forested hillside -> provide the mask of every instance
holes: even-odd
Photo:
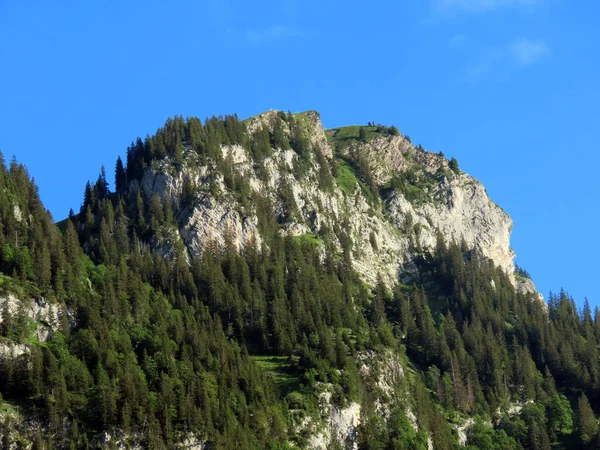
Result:
[[[581,310],[565,291],[541,302],[525,270],[509,271],[503,235],[486,248],[480,236],[446,222],[452,217],[444,208],[460,203],[458,187],[465,185],[479,196],[478,184],[458,169],[458,162],[414,146],[397,128],[380,125],[342,128],[323,134],[313,114],[274,113],[240,122],[237,116],[169,119],[155,135],[134,141],[116,162],[114,184],[103,167],[96,181],[86,184],[81,207],[57,225],[42,204],[32,177],[16,160],[0,164],[0,427],[3,449],[134,448],[286,449],[290,448],[445,449],[596,448],[600,443],[596,414],[600,397],[600,310],[591,311],[587,300]],[[487,207],[501,228],[505,220],[491,205]],[[356,222],[370,232],[355,232]]]

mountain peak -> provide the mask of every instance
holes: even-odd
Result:
[[[241,251],[251,242],[265,242],[257,200],[266,198],[271,206],[280,234],[311,235],[331,243],[340,256],[350,242],[349,261],[367,283],[374,285],[380,276],[388,286],[413,279],[418,272],[416,262],[421,256],[433,253],[441,237],[448,242],[463,242],[467,250],[500,266],[514,284],[514,255],[509,245],[512,219],[490,199],[481,183],[459,170],[457,161],[449,162],[442,153],[433,153],[415,145],[394,126],[373,125],[340,127],[325,131],[318,112],[312,110],[293,114],[275,110],[269,110],[240,122],[235,118],[210,119],[199,132],[196,143],[191,140],[193,120],[173,128],[175,143],[163,142],[170,134],[159,131],[143,148],[182,146],[181,164],[174,167],[176,155],[155,161],[147,167],[130,187],[129,192],[141,191],[148,203],[155,194],[162,199],[168,198],[175,208],[178,221],[171,244],[180,240],[192,256],[201,256],[205,247],[214,243],[223,246],[227,240]],[[173,253],[162,240],[158,247],[164,252]]]

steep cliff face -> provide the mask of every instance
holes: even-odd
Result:
[[[282,232],[294,235],[310,234],[330,240],[340,254],[348,247],[344,240],[350,238],[350,258],[353,266],[368,284],[373,285],[380,276],[387,285],[411,279],[416,269],[414,262],[416,256],[433,251],[440,235],[447,241],[463,242],[474,254],[491,260],[505,271],[515,285],[513,260],[514,254],[509,245],[512,222],[509,216],[489,198],[483,185],[469,175],[458,170],[451,170],[445,157],[416,147],[404,136],[382,135],[367,140],[349,139],[344,142],[335,138],[340,130],[325,131],[317,113],[312,111],[294,115],[295,129],[278,111],[270,111],[246,120],[246,127],[250,136],[262,129],[277,130],[287,138],[300,135],[310,146],[310,157],[303,157],[293,150],[275,147],[263,163],[256,161],[248,150],[238,145],[221,147],[222,159],[232,173],[247,185],[253,198],[267,199],[271,202]],[[182,240],[190,253],[199,257],[208,245],[232,245],[241,251],[251,241],[259,247],[262,243],[256,202],[247,202],[227,185],[222,167],[202,163],[194,152],[187,150],[183,164],[175,165],[167,158],[147,169],[138,186],[149,199],[155,194],[177,206],[178,228],[156,245],[167,253],[176,240]],[[371,188],[359,176],[361,160],[373,178]],[[323,179],[332,168],[336,178],[330,187]],[[369,196],[369,190],[378,190],[381,200]],[[184,199],[186,189],[194,194],[191,202]]]
[[[437,233],[441,234],[446,240],[465,241],[468,248],[474,251],[480,256],[490,259],[511,276],[514,270],[513,259],[515,255],[509,245],[512,220],[504,211],[489,199],[482,184],[468,175],[462,173],[451,178],[444,178],[432,187],[430,193],[433,201],[416,205],[409,203],[403,195],[394,195],[390,200],[388,206],[392,220],[399,226],[410,214],[413,222],[422,224],[421,237],[422,245],[425,250],[431,250],[437,242]]]
[[[354,152],[362,155],[369,164],[375,183],[381,187],[391,184],[396,176],[405,174],[406,189],[396,189],[387,197],[386,206],[390,219],[397,229],[401,229],[406,223],[419,224],[418,243],[423,251],[431,251],[437,243],[437,236],[441,235],[447,241],[465,242],[468,248],[482,257],[490,259],[512,277],[514,254],[509,244],[512,221],[510,217],[489,198],[482,184],[469,175],[456,169],[451,170],[448,162],[443,155],[429,152],[415,146],[403,136],[377,137],[365,143],[358,143],[350,147],[346,154]]]

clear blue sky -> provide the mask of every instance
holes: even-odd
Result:
[[[85,181],[96,178],[102,163],[112,175],[116,158],[136,136],[152,133],[172,114],[200,116],[236,112],[243,118],[271,108],[296,111],[317,109],[327,128],[370,121],[393,124],[427,149],[457,157],[462,169],[484,182],[490,196],[514,218],[512,245],[518,255],[517,262],[529,270],[542,294],[565,287],[581,305],[586,295],[594,306],[600,303],[598,266],[600,209],[598,200],[600,73],[600,2],[588,0],[429,0],[360,2],[276,1],[34,1],[0,0],[0,147],[8,161],[14,153],[36,179],[43,200],[57,220],[80,206]]]

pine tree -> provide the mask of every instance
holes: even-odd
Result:
[[[277,117],[274,124],[273,128],[272,147],[277,148],[284,150],[290,149],[290,143],[288,139],[285,134],[283,127],[283,121],[278,117]]]
[[[587,446],[591,443],[598,433],[598,422],[591,407],[588,399],[586,395],[582,394],[578,399],[577,422],[579,439],[582,445]]]
[[[109,196],[110,191],[108,183],[106,179],[106,171],[104,165],[102,165],[101,170],[95,185],[98,200],[102,200]]]
[[[136,228],[139,233],[143,233],[146,227],[145,212],[145,203],[140,191],[138,190],[135,197],[135,224]]]
[[[115,188],[117,193],[121,193],[127,184],[127,174],[124,167],[120,156],[116,160],[115,177]]]
[[[361,126],[359,129],[359,134],[358,139],[363,142],[366,141],[366,132],[365,128]]]
[[[46,290],[50,288],[51,286],[52,268],[52,264],[50,252],[46,243],[44,241],[38,248],[35,258],[34,271],[36,280],[39,284],[41,288]]]
[[[460,172],[458,162],[455,157],[452,157],[449,163],[449,167],[454,173],[459,174]]]

